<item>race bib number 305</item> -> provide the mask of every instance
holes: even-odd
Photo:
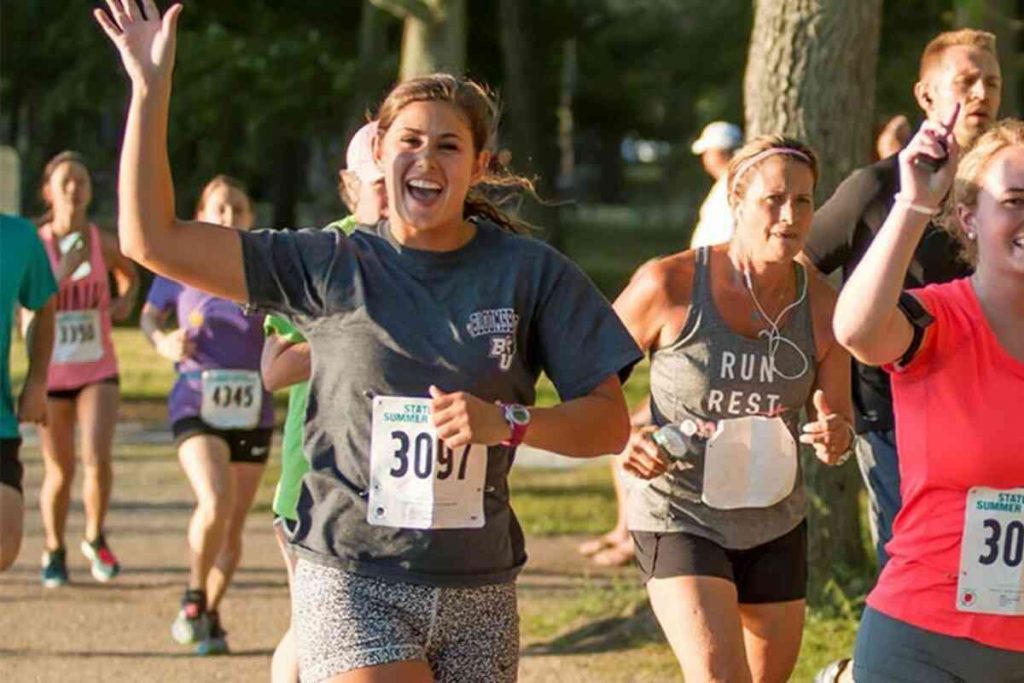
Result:
[[[100,316],[98,310],[61,311],[57,313],[55,319],[55,336],[52,362],[56,364],[74,364],[95,362],[102,358],[103,352],[100,330]]]
[[[961,611],[991,614],[1024,616],[1024,488],[1001,490],[975,486],[968,492],[967,496],[956,607]]]
[[[455,449],[448,449],[438,437],[430,421],[430,398],[376,397],[373,402],[373,415],[367,520],[371,525],[418,529],[479,528],[484,526],[483,496],[487,462],[487,447],[475,444]]]

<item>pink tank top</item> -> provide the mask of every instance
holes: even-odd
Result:
[[[112,341],[110,310],[111,298],[107,267],[103,258],[99,229],[95,225],[89,224],[89,260],[59,283],[53,354],[49,368],[48,390],[74,389],[112,377],[119,371]],[[51,224],[46,224],[39,230],[55,274],[61,258],[59,246],[63,238],[54,236]]]

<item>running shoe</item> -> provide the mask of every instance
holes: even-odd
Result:
[[[45,551],[42,557],[42,566],[41,577],[42,585],[46,588],[54,588],[66,585],[69,582],[66,564],[66,552],[64,548],[53,551]]]
[[[182,600],[180,611],[172,625],[171,632],[173,639],[180,644],[189,644],[201,641],[208,637],[210,628],[210,618],[206,608],[206,597],[204,591],[187,589]]]
[[[120,566],[116,558],[105,541],[105,536],[101,533],[94,541],[82,540],[80,548],[82,552],[91,563],[91,573],[94,579],[99,582],[107,582],[119,574]]]
[[[221,626],[219,620],[219,616],[217,612],[207,612],[209,620],[209,627],[207,637],[199,641],[195,651],[197,655],[204,656],[229,654],[229,648],[226,639],[227,633]]]

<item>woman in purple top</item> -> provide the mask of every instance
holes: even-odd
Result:
[[[180,462],[198,501],[188,528],[190,574],[181,609],[172,627],[172,637],[181,644],[198,642],[197,654],[227,652],[226,635],[219,623],[217,607],[240,560],[243,524],[268,458],[273,422],[273,408],[270,394],[264,390],[259,371],[263,341],[262,316],[247,316],[237,304],[159,276],[154,281],[142,311],[140,325],[148,340],[161,355],[174,362],[178,377],[169,397],[169,413]],[[204,187],[197,210],[198,219],[248,231],[253,221],[250,202],[241,183],[226,176],[217,176]],[[178,329],[164,329],[172,310],[177,318]]]

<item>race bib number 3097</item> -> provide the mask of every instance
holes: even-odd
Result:
[[[999,490],[983,487],[973,487],[967,495],[956,606],[960,611],[993,614],[1024,616],[1024,488]]]
[[[482,445],[471,445],[456,449],[447,448],[438,437],[430,421],[430,399],[398,397],[376,397],[373,402],[373,417],[371,441],[370,486],[368,500],[367,521],[372,525],[419,529],[478,528],[484,526],[483,498],[487,461],[487,447]]]

